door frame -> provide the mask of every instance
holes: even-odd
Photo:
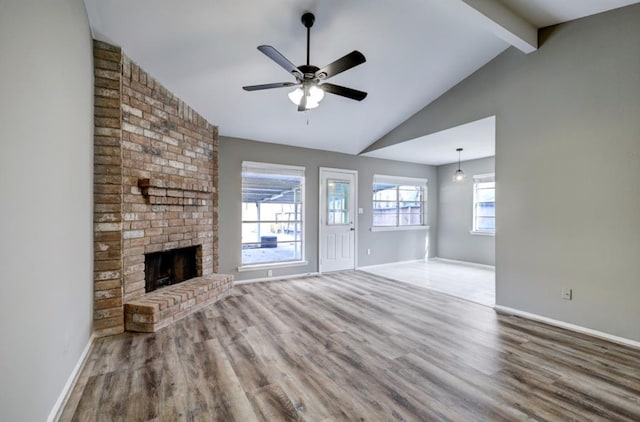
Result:
[[[358,218],[359,214],[358,201],[358,170],[344,169],[325,167],[319,167],[319,190],[318,241],[318,273],[323,273],[322,256],[324,235],[323,220],[325,209],[325,191],[323,188],[323,173],[328,172],[346,173],[354,176],[354,184],[353,188],[354,196],[353,212],[354,218],[354,255],[353,270],[358,269]]]

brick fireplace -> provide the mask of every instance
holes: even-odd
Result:
[[[94,330],[97,336],[117,334],[125,330],[154,331],[228,295],[232,286],[232,277],[218,274],[218,130],[160,84],[122,53],[120,48],[94,40],[95,109],[94,150]],[[145,256],[181,248],[196,248],[196,277],[147,293],[145,289]]]

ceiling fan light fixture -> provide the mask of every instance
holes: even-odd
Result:
[[[357,101],[363,101],[367,96],[367,92],[329,83],[323,83],[328,79],[361,64],[367,61],[365,57],[361,52],[356,50],[321,68],[310,64],[310,30],[316,18],[308,12],[302,15],[302,22],[307,31],[306,65],[296,66],[288,59],[273,47],[269,45],[259,45],[257,49],[296,78],[296,82],[280,82],[245,86],[241,87],[246,91],[254,91],[299,85],[301,87],[288,94],[291,101],[298,106],[297,111],[305,111],[317,107],[324,96],[325,92]],[[308,92],[307,97],[303,98],[305,92]],[[318,85],[322,81],[322,85]]]
[[[307,96],[307,100],[305,109],[312,109],[318,107],[320,102],[324,98],[325,92],[319,86],[314,85],[309,88],[309,95]],[[304,91],[302,87],[299,87],[287,94],[292,103],[296,105],[299,105],[301,101],[304,94]]]

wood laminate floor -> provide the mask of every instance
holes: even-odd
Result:
[[[455,421],[538,420],[640,420],[640,351],[520,318],[495,314],[493,309],[416,286],[357,271],[274,282],[237,285],[233,296],[154,334],[125,334],[97,340],[60,420],[89,421],[408,421],[449,420]]]
[[[361,269],[366,272],[427,288],[477,303],[493,307],[495,303],[495,267],[457,261],[443,260],[436,258],[412,262],[392,263]]]

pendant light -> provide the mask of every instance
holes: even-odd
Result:
[[[463,152],[463,148],[457,148],[456,151],[457,151],[459,156],[458,163],[458,168],[454,174],[453,179],[454,182],[458,182],[459,183],[464,181],[465,177],[465,173],[461,170],[460,165],[460,155],[462,150]]]

